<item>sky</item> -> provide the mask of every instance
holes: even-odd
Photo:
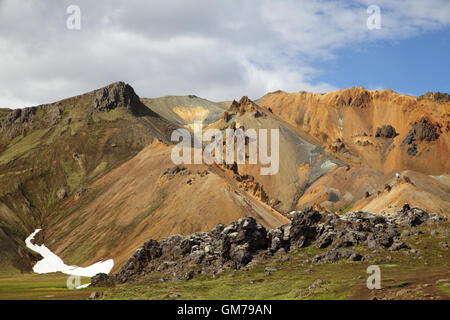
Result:
[[[52,102],[99,88],[116,81],[124,81],[130,84],[140,97],[153,97],[192,94],[215,101],[238,99],[245,94],[254,100],[268,92],[279,90],[290,92],[305,91],[324,92],[358,86],[373,90],[391,89],[404,94],[420,95],[428,91],[450,92],[450,0],[363,0],[329,1],[295,0],[153,0],[147,1],[91,0],[0,0],[0,107],[18,108]],[[66,9],[75,4],[80,10],[80,28],[73,28],[77,13]],[[379,10],[379,20],[372,10],[367,9],[374,4]],[[368,18],[370,27],[379,21],[378,28],[368,28]]]

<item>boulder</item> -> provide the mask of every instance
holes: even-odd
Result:
[[[389,138],[393,138],[397,136],[398,135],[394,127],[390,125],[383,125],[383,126],[378,128],[376,132],[376,137]]]
[[[290,248],[309,246],[308,245],[315,240],[318,235],[317,224],[321,220],[322,216],[318,211],[316,211],[311,208],[307,208],[305,211],[296,213],[296,214],[292,220],[290,230]]]
[[[339,248],[337,249],[332,249],[320,255],[318,255],[312,259],[313,264],[314,263],[330,263],[345,259],[352,261],[360,261],[362,258],[361,254],[355,250],[346,248]]]
[[[108,286],[112,284],[111,281],[111,279],[109,275],[104,273],[99,273],[91,277],[91,282],[89,286],[91,287]]]

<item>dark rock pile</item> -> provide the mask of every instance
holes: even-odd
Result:
[[[437,140],[442,132],[439,124],[435,124],[425,118],[421,118],[420,120],[411,125],[412,128],[402,142],[402,145],[408,145],[408,149],[407,151],[408,155],[413,156],[417,155],[417,142],[422,141],[429,142]]]
[[[395,129],[395,128],[390,125],[385,125],[383,126],[378,128],[376,132],[376,137],[389,138],[395,138],[398,134]]]
[[[396,250],[409,249],[401,239],[399,229],[403,227],[413,227],[426,223],[432,224],[446,221],[446,218],[427,213],[419,208],[412,208],[406,203],[401,210],[389,216],[383,216],[361,211],[347,213],[341,216],[334,214],[323,214],[310,208],[302,212],[297,212],[290,223],[269,231],[259,224],[251,217],[245,217],[226,226],[219,224],[208,233],[198,232],[187,236],[175,235],[159,241],[149,240],[133,254],[117,274],[110,276],[101,273],[92,278],[92,285],[108,285],[138,280],[143,276],[156,272],[171,273],[174,280],[189,280],[197,273],[219,273],[226,269],[239,269],[245,266],[257,256],[263,255],[269,257],[274,254],[282,254],[292,249],[313,245],[319,248],[331,248],[327,251],[311,259],[310,263],[330,263],[343,259],[358,261],[363,259],[361,253],[349,247],[363,245],[370,248]]]

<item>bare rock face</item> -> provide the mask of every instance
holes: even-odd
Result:
[[[334,142],[334,143],[330,145],[330,149],[334,152],[337,153],[341,153],[341,154],[345,153],[349,153],[349,151],[347,147],[343,141],[339,138]]]
[[[335,96],[335,104],[338,106],[361,108],[367,107],[371,102],[372,98],[369,92],[363,88],[356,87],[350,88],[341,92],[341,94]]]
[[[101,89],[97,90],[92,93],[94,96],[94,107],[98,110],[102,112],[106,112],[114,109],[120,107],[130,108],[133,112],[134,107],[141,104],[139,98],[134,91],[132,87],[127,84],[123,82],[116,82]]]
[[[225,261],[229,260],[233,261],[235,268],[239,268],[249,263],[257,252],[267,248],[268,244],[266,229],[256,222],[255,218],[247,217],[238,220],[236,227],[228,231],[223,238],[222,257]]]
[[[28,129],[32,127],[37,109],[37,107],[27,107],[29,108],[16,109],[7,114],[0,122],[0,133],[4,133],[10,139],[11,139],[21,134],[24,134]]]
[[[441,127],[438,123],[433,123],[429,120],[425,118],[421,118],[420,120],[411,125],[412,128],[402,142],[402,146],[406,145],[408,146],[407,153],[408,155],[413,156],[417,155],[418,152],[417,147],[417,142],[422,141],[429,142],[437,140],[442,132],[441,131]]]
[[[441,131],[440,133],[440,128],[438,124],[434,124],[430,121],[427,119],[423,118],[413,124],[413,129],[415,137],[415,138],[421,141],[428,141],[428,142],[437,140],[439,138]]]
[[[149,262],[161,256],[161,248],[158,242],[154,240],[147,240],[142,248],[137,249],[133,255],[121,269],[118,275],[118,281],[124,282],[133,275],[138,274],[147,266]]]
[[[430,101],[445,102],[449,102],[450,100],[450,96],[448,93],[434,92],[427,92],[427,93],[421,96],[420,97],[420,98],[425,99],[432,100]]]
[[[385,125],[377,129],[375,137],[389,138],[393,138],[398,135],[395,129],[395,128],[390,125]]]
[[[318,234],[317,223],[322,219],[322,215],[318,212],[309,208],[305,212],[297,213],[294,217],[291,224],[290,233],[290,244],[291,248],[298,247],[303,247],[308,246],[311,242],[315,240]]]
[[[239,102],[238,102],[234,100],[228,110],[227,116],[228,115],[229,116],[232,114],[237,114],[241,115],[247,112],[253,113],[257,117],[261,115],[258,110],[256,104],[246,96],[243,96],[240,100]]]

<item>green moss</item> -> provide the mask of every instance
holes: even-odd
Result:
[[[341,215],[342,214],[346,214],[345,213],[352,209],[353,205],[349,205],[349,206],[345,208],[340,210]]]
[[[22,274],[15,271],[0,273],[0,300],[29,299],[85,299],[89,297],[90,293],[90,288],[71,290],[67,288],[67,280],[68,276],[60,273],[45,274],[41,275],[37,274]],[[83,277],[81,279],[81,284],[89,283],[89,278]]]
[[[7,148],[0,156],[0,166],[20,157],[22,155],[34,148],[38,147],[40,145],[42,137],[47,133],[49,129],[42,129],[36,130],[27,135],[23,136],[23,135],[17,137],[10,142]]]
[[[447,281],[438,281],[437,286],[438,289],[443,292],[449,297],[450,297],[450,279],[445,280]]]
[[[108,165],[107,161],[102,161],[92,172],[89,176],[89,179],[94,179],[97,177],[102,175],[106,170],[108,166]]]

